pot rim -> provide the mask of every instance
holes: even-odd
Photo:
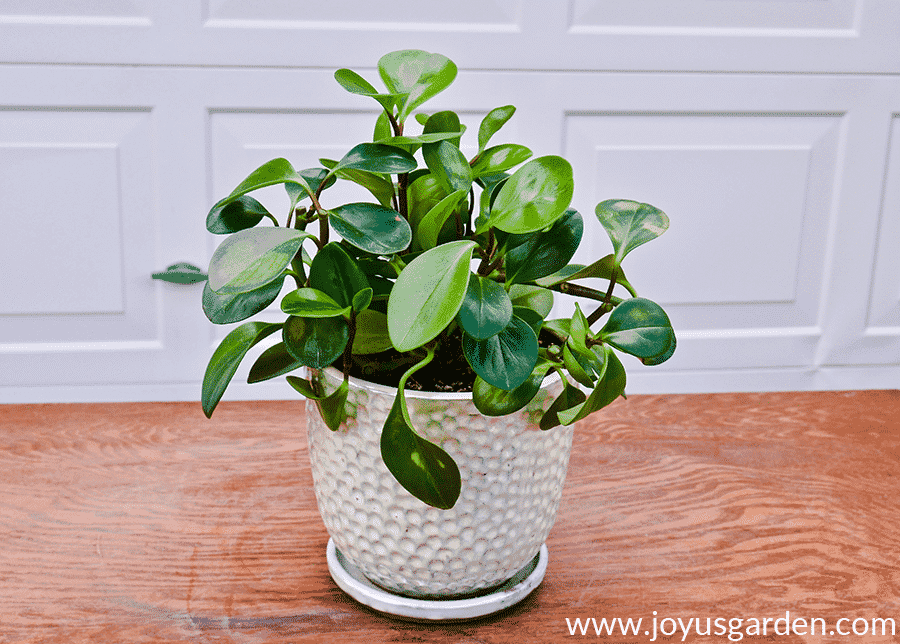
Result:
[[[430,400],[472,400],[472,392],[437,392],[406,389],[404,394],[406,398]],[[349,380],[351,385],[367,391],[384,395],[395,396],[397,391],[396,387],[387,386],[363,380],[350,376]],[[554,371],[545,378],[540,389],[548,388],[557,382],[560,378],[559,374]],[[343,372],[329,365],[324,369],[316,370],[325,372],[339,380],[343,380]]]

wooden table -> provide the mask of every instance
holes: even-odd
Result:
[[[480,621],[450,625],[413,625],[376,614],[349,599],[332,582],[325,563],[326,533],[317,512],[307,458],[303,406],[300,401],[223,403],[209,422],[196,403],[6,405],[0,412],[0,642],[119,643],[156,642],[240,643],[335,642],[545,642],[576,641],[651,642],[653,617],[663,633],[695,619],[688,641],[729,642],[727,635],[716,636],[716,620],[742,619],[742,642],[900,642],[900,391],[637,396],[618,402],[578,427],[559,517],[548,542],[551,558],[545,582],[519,606]],[[869,630],[872,618],[894,618],[898,635],[813,637],[795,619],[824,619],[830,628]],[[643,619],[639,634],[596,635],[591,622],[586,635],[569,635],[575,619]],[[710,636],[696,636],[696,618],[712,620]],[[751,618],[768,618],[765,635],[754,635]],[[658,632],[655,641],[682,642],[680,629],[670,638]],[[796,630],[784,634],[786,610]]]

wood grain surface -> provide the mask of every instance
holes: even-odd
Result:
[[[307,455],[302,402],[223,402],[210,422],[195,403],[5,405],[0,414],[0,642],[107,643],[164,642],[235,643],[340,642],[557,642],[570,641],[651,642],[654,616],[665,631],[681,620],[740,619],[745,629],[753,618],[820,618],[849,632],[857,618],[894,618],[898,635],[833,636],[776,634],[768,621],[766,635],[742,632],[742,642],[896,642],[900,634],[900,391],[634,396],[614,404],[578,426],[562,507],[548,543],[551,559],[544,583],[523,603],[496,616],[464,624],[422,625],[394,620],[367,610],[343,594],[331,580],[325,562],[326,533],[317,512]],[[571,634],[566,619],[643,618],[639,634]],[[729,642],[714,626],[709,635],[657,634],[655,641]]]

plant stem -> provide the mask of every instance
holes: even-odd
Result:
[[[477,271],[477,274],[483,276],[489,275],[492,271],[494,252],[495,254],[495,236],[493,227],[489,228],[488,245],[487,252],[482,256],[482,260]]]
[[[616,283],[618,271],[618,267],[614,267],[610,276],[610,284],[602,304],[593,311],[587,318],[588,326],[599,320],[602,316],[611,311],[614,307],[612,303],[613,297],[613,293]]]
[[[343,354],[343,370],[344,380],[348,380],[352,357],[352,347],[356,331],[356,312],[351,309],[349,325],[349,338]]]
[[[564,282],[564,283],[553,285],[545,288],[562,293],[579,297],[583,297],[603,302],[607,295],[600,291],[591,288]],[[611,302],[616,305],[623,300],[612,295]]]
[[[329,241],[329,225],[327,215],[320,212],[318,216],[319,220],[319,234],[318,245],[321,250]]]
[[[398,205],[400,214],[404,219],[408,220],[408,195],[407,193],[409,173],[404,173],[399,175],[398,176]]]

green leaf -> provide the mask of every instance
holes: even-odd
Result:
[[[462,342],[464,355],[475,373],[491,385],[508,391],[516,388],[528,379],[538,360],[538,342],[533,330],[525,321],[520,318],[513,316],[510,324],[499,333],[485,340],[477,340],[464,333]]]
[[[376,142],[390,137],[392,131],[392,127],[387,113],[393,109],[391,108],[386,108],[386,111],[382,111],[376,120],[376,123],[373,132],[373,141]]]
[[[418,167],[415,159],[406,151],[397,147],[380,143],[361,143],[352,148],[338,163],[331,172],[353,169],[376,173],[397,174],[409,172]]]
[[[576,387],[565,381],[563,390],[543,415],[539,422],[540,429],[545,431],[562,424],[562,422],[559,418],[559,413],[580,406],[587,398],[586,394]]]
[[[479,154],[484,151],[488,142],[499,129],[512,117],[516,110],[511,104],[493,109],[485,116],[480,125],[478,138],[479,146]]]
[[[668,228],[669,220],[665,213],[651,205],[627,200],[613,200],[604,201],[598,204],[595,209],[596,216],[607,232],[614,247],[616,264],[620,264],[626,255],[635,248],[659,236]]]
[[[352,308],[355,313],[360,313],[368,308],[372,301],[374,293],[374,289],[370,287],[366,287],[355,294],[352,299]]]
[[[477,409],[486,416],[501,416],[510,414],[523,408],[533,399],[540,389],[545,376],[551,365],[549,362],[543,361],[538,363],[532,374],[520,385],[510,392],[493,386],[477,375],[473,388],[473,401]]]
[[[452,141],[459,139],[466,129],[461,125],[459,130],[448,132],[433,132],[412,136],[408,135],[398,136],[392,136],[379,140],[377,143],[400,146],[418,146],[435,143],[447,140]]]
[[[674,332],[668,317],[662,307],[648,299],[634,298],[623,302],[614,309],[606,323],[598,335],[606,343],[624,352],[642,359],[652,359],[665,354],[674,343]]]
[[[620,396],[623,396],[626,383],[626,374],[624,368],[615,353],[608,347],[603,347],[605,360],[603,372],[595,387],[584,403],[568,409],[559,411],[558,416],[562,424],[569,425],[608,405]]]
[[[517,245],[505,255],[507,283],[520,283],[532,281],[553,273],[565,267],[577,250],[583,234],[583,221],[579,212],[569,209],[563,216],[556,220],[548,231],[531,234],[527,242]]]
[[[614,255],[610,254],[587,266],[576,264],[565,267],[551,275],[534,280],[537,284],[547,287],[561,283],[580,279],[595,278],[610,280],[614,269],[616,270],[616,283],[622,285],[633,297],[637,297],[637,293],[627,279],[621,267],[616,268]]]
[[[292,376],[287,376],[288,383],[297,391],[309,399],[314,400],[326,426],[333,431],[337,431],[346,418],[346,402],[349,391],[349,382],[345,380],[330,394],[326,396],[317,395],[311,381]]]
[[[207,283],[204,287],[202,298],[202,308],[208,319],[215,324],[228,324],[238,322],[246,319],[265,309],[276,300],[283,286],[283,279],[276,279],[268,284],[252,291],[243,293],[225,294],[214,292]]]
[[[556,156],[545,156],[530,161],[516,171],[501,187],[491,209],[489,220],[476,232],[483,232],[489,225],[510,233],[529,233],[545,228],[565,213],[572,199],[574,184],[571,165],[563,158]]]
[[[228,234],[256,226],[266,216],[274,218],[262,204],[254,198],[247,195],[243,195],[229,202],[216,204],[207,215],[206,224],[207,230],[214,234]],[[288,184],[296,186],[298,190],[303,190],[295,184]]]
[[[381,175],[362,170],[348,169],[337,170],[335,175],[340,178],[354,182],[368,190],[379,202],[382,206],[391,207],[394,190],[392,183]],[[327,168],[332,169],[336,167],[338,162],[330,159],[322,158],[318,160]]]
[[[262,322],[248,322],[232,330],[223,340],[214,352],[206,369],[202,387],[201,404],[205,414],[209,419],[234,375],[241,361],[250,348],[282,327],[282,325]]]
[[[579,359],[568,342],[563,347],[563,361],[566,368],[570,375],[579,383],[587,387],[594,387],[596,381],[593,375],[593,369],[588,365],[583,364]]]
[[[244,195],[255,190],[272,185],[290,183],[295,184],[308,194],[314,193],[305,179],[296,172],[291,164],[285,158],[276,158],[264,164],[255,170],[233,190],[231,194],[214,205],[211,212],[222,209],[228,204],[237,200]]]
[[[341,355],[349,339],[349,330],[346,322],[343,317],[309,318],[290,316],[284,324],[283,333],[283,340],[290,355],[303,364],[310,367],[320,369],[329,365]]]
[[[423,129],[423,135],[444,134],[449,134],[453,135],[448,139],[458,148],[460,144],[461,135],[465,132],[466,127],[461,125],[459,117],[454,111],[446,110],[435,113],[425,121]]]
[[[208,276],[198,267],[186,262],[180,262],[169,266],[162,272],[153,273],[151,277],[153,279],[180,284],[191,284],[208,280]]]
[[[440,185],[436,177],[429,173],[418,177],[409,184],[408,193],[408,200],[409,222],[414,230],[418,230],[422,218],[439,203],[448,196],[446,192]]]
[[[391,293],[388,303],[388,325],[390,338],[397,351],[408,351],[423,345],[437,336],[453,319],[461,307],[467,288],[470,262],[476,242],[462,240],[449,243],[430,249],[408,264],[397,279]]]
[[[306,180],[310,188],[314,192],[319,192],[328,188],[336,183],[336,177],[323,168],[309,168],[298,171],[298,174]],[[305,191],[295,184],[291,183],[286,183],[285,188],[294,206],[303,199],[309,196]],[[323,181],[325,182],[324,186],[320,187]]]
[[[412,231],[409,224],[397,211],[377,204],[361,203],[350,203],[331,210],[329,219],[332,226],[347,242],[367,252],[378,255],[382,254],[389,255],[406,249],[412,240]]]
[[[642,358],[641,361],[645,366],[655,366],[661,364],[671,358],[675,351],[677,344],[676,336],[673,331],[671,338],[670,345],[665,351],[658,355],[650,358]]]
[[[357,293],[369,287],[368,279],[356,262],[347,252],[339,242],[331,242],[323,247],[316,255],[310,268],[309,277],[310,286],[330,296],[341,307],[349,310]]]
[[[502,144],[483,151],[474,159],[471,167],[473,177],[479,177],[485,175],[492,175],[512,168],[532,157],[532,151],[525,146],[514,144]]]
[[[513,314],[528,323],[538,338],[540,337],[540,333],[543,326],[543,319],[539,313],[527,307],[515,306],[513,308]]]
[[[539,314],[542,318],[546,318],[549,314],[553,306],[554,300],[553,293],[547,289],[536,286],[516,284],[510,288],[509,293],[512,303],[514,307],[518,306],[530,308]]]
[[[290,315],[307,318],[326,318],[342,316],[350,312],[351,306],[342,306],[326,293],[313,288],[301,288],[287,294],[282,300],[281,305],[282,311]]]
[[[365,309],[356,316],[356,332],[353,339],[352,352],[359,355],[364,354],[378,353],[392,348],[387,325],[387,316],[381,312],[370,309]]]
[[[476,340],[485,340],[499,333],[508,326],[512,319],[513,311],[511,300],[502,285],[490,279],[474,274],[470,274],[467,288],[462,305],[457,315],[457,319],[460,325],[467,334]]]
[[[248,384],[253,384],[274,378],[283,375],[303,366],[301,362],[292,357],[288,352],[284,343],[280,342],[265,350],[258,358],[251,368],[247,380]]]
[[[382,458],[388,469],[404,489],[417,498],[427,504],[440,509],[450,509],[455,505],[461,490],[461,479],[458,467],[451,457],[441,448],[417,435],[408,419],[402,390],[399,391],[383,428],[380,441]]]
[[[457,76],[457,67],[453,62],[444,56],[419,50],[403,50],[387,54],[378,61],[379,73],[389,91],[394,94],[405,94],[406,98],[398,102],[399,106],[398,121],[403,122],[420,105],[449,86]]]
[[[425,250],[435,247],[438,243],[440,233],[445,223],[468,194],[468,189],[460,189],[447,196],[431,208],[419,222],[416,230],[417,240],[421,248]]]
[[[422,149],[423,157],[429,170],[437,179],[442,188],[449,194],[459,190],[469,191],[473,180],[471,168],[461,150],[450,141],[441,141],[436,143],[425,144]]]
[[[215,251],[210,263],[209,276],[209,285],[212,290],[223,294],[244,293],[258,289],[278,278],[289,265],[305,239],[314,236],[304,231],[281,227],[248,228],[229,236]]]
[[[374,98],[386,111],[390,112],[396,102],[402,96],[381,93],[373,86],[361,76],[351,70],[343,68],[336,71],[334,77],[341,86],[349,92],[359,95],[368,96]]]

